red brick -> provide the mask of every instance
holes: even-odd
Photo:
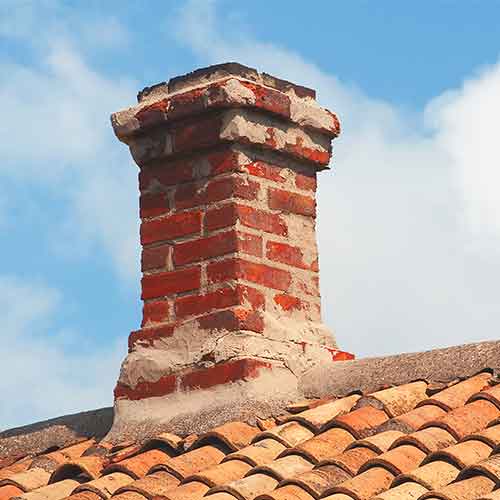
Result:
[[[303,310],[303,305],[302,301],[298,298],[287,294],[278,294],[280,295],[275,295],[274,299],[275,303],[281,307],[284,311]]]
[[[205,88],[199,88],[172,96],[169,101],[168,114],[169,120],[199,113],[205,109],[205,101],[201,98],[205,92]]]
[[[154,217],[166,214],[170,208],[168,197],[166,193],[162,192],[156,193],[143,193],[140,197],[140,217],[145,218]]]
[[[203,389],[227,383],[256,378],[262,369],[272,369],[270,363],[255,359],[239,359],[241,360],[232,361],[189,373],[182,376],[181,385],[182,389],[193,389],[198,388]]]
[[[271,209],[280,210],[287,213],[292,213],[307,216],[315,216],[316,203],[314,198],[300,194],[278,189],[270,189],[268,193],[268,204]]]
[[[255,96],[255,106],[285,117],[290,117],[290,98],[286,93],[270,88],[248,82],[241,81],[240,83],[251,90]]]
[[[144,275],[142,279],[142,299],[144,300],[156,298],[172,294],[194,290],[200,288],[201,278],[201,271],[199,266],[186,269],[169,272],[165,272],[149,275]]]
[[[164,300],[160,300],[156,301],[151,301],[143,304],[143,317],[141,326],[144,327],[156,323],[161,323],[169,320],[169,306],[168,301]]]
[[[170,268],[172,264],[171,264],[173,249],[173,244],[163,244],[161,245],[147,248],[143,247],[141,258],[141,269],[143,272],[155,269],[161,269]]]
[[[193,212],[182,212],[158,219],[146,221],[142,222],[140,231],[141,235],[141,243],[144,245],[160,241],[169,240],[201,232],[201,211]]]
[[[237,307],[233,309],[215,312],[206,316],[204,316],[198,319],[199,325],[202,329],[235,331],[247,330],[259,333],[263,332],[264,327],[262,315],[257,311],[245,309],[240,307]]]
[[[239,304],[238,291],[234,288],[228,287],[201,295],[185,296],[176,299],[175,306],[176,318],[179,319],[187,316],[203,314],[211,311],[215,309],[222,309]]]
[[[207,181],[200,183],[192,183],[180,186],[176,189],[175,196],[175,204],[176,208],[189,208],[234,198],[238,198],[248,200],[256,200],[260,187],[258,183],[239,176],[237,177],[229,177]]]
[[[153,125],[161,121],[166,121],[166,112],[168,108],[169,104],[169,99],[163,99],[150,105],[146,106],[142,108],[135,114],[135,118],[140,122],[143,127],[145,127],[149,125]]]
[[[163,186],[171,186],[192,180],[193,178],[193,168],[191,163],[186,160],[177,160],[173,161],[169,160],[161,160],[161,163],[157,163],[153,166],[149,166],[143,167],[139,174],[139,185],[141,192],[147,190],[152,186],[153,182],[158,183]]]
[[[129,336],[128,343],[129,351],[131,351],[136,343],[139,342],[144,345],[152,345],[154,341],[159,339],[171,337],[174,331],[174,327],[171,325],[164,325],[160,326],[146,328],[143,328],[139,330],[131,332]]]
[[[250,306],[254,309],[265,309],[265,298],[263,294],[259,291],[251,287],[244,285],[238,285],[236,288],[238,295],[238,303],[243,306]]]
[[[280,216],[251,207],[231,203],[222,207],[206,211],[205,226],[209,231],[234,225],[238,219],[244,226],[282,236],[286,236],[288,232],[286,224]]]
[[[297,157],[306,159],[315,163],[323,165],[327,165],[329,163],[331,155],[331,146],[328,151],[322,151],[315,149],[310,148],[303,146],[302,138],[298,137],[296,144],[285,143],[285,151],[290,153]]]
[[[233,279],[242,279],[265,286],[266,287],[285,291],[289,288],[291,281],[291,276],[289,272],[262,264],[258,264],[234,258],[212,263],[207,266],[207,272],[209,281],[214,282],[220,282]]]
[[[235,231],[227,231],[229,232],[220,233],[216,235],[187,242],[179,243],[174,247],[173,259],[176,266],[182,265],[203,260],[209,258],[218,256],[237,251],[238,245],[237,237]]]
[[[177,377],[174,375],[167,375],[154,382],[141,381],[133,388],[132,388],[120,383],[117,384],[114,390],[114,396],[115,400],[121,399],[138,400],[153,397],[160,397],[171,393],[175,391],[177,382]]]
[[[260,177],[265,178],[272,181],[282,183],[286,180],[282,174],[283,168],[261,161],[256,161],[245,165],[245,169],[249,174]]]
[[[266,255],[268,259],[285,264],[303,269],[317,271],[317,258],[310,264],[306,264],[303,259],[303,253],[301,248],[278,242],[268,241],[266,248]]]
[[[315,192],[317,187],[317,183],[316,172],[314,171],[309,174],[296,173],[295,178],[295,183],[296,187],[303,190],[307,190]]]
[[[243,253],[257,257],[262,257],[263,253],[263,248],[262,237],[255,235],[241,232],[237,232],[237,250]]]
[[[193,120],[189,122],[183,122],[177,125],[172,129],[173,143],[173,153],[188,152],[192,152],[199,149],[212,146],[221,142],[220,138],[220,134],[222,123],[222,119],[220,114],[213,114],[206,116],[199,115]]]
[[[218,175],[222,173],[230,172],[239,170],[238,153],[230,149],[226,149],[228,150],[220,151],[208,154],[206,158],[210,166],[210,175],[214,176]]]

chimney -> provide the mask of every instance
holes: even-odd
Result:
[[[315,91],[232,62],[201,69],[140,91],[137,106],[112,114],[112,124],[117,137],[128,145],[139,170],[143,318],[141,328],[129,336],[129,354],[124,361],[115,391],[115,429],[149,422],[179,433],[196,432],[235,418],[272,415],[290,401],[300,399],[300,376],[314,365],[353,357],[338,350],[333,335],[321,321],[317,247],[315,229],[317,172],[328,168],[331,155],[331,140],[340,133],[338,117],[315,102]]]

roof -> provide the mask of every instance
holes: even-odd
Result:
[[[267,418],[256,416],[254,422],[232,421],[198,435],[178,436],[164,431],[142,442],[130,441],[112,444],[98,436],[105,433],[105,417],[101,425],[90,430],[68,446],[20,456],[5,456],[0,463],[0,499],[55,500],[69,497],[73,500],[97,500],[112,497],[121,500],[185,499],[236,500],[311,500],[325,498],[329,500],[470,499],[500,499],[500,386],[493,369],[447,381],[422,379],[362,392],[356,391],[340,396],[331,395],[290,404],[282,414]],[[370,379],[370,372],[365,364],[365,375]],[[15,432],[0,442],[12,439]]]

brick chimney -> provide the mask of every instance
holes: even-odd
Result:
[[[353,357],[338,350],[332,333],[321,323],[317,249],[315,229],[317,172],[328,168],[331,155],[331,140],[340,133],[338,117],[316,103],[314,90],[296,85],[232,62],[202,69],[140,91],[137,106],[112,114],[112,124],[117,137],[128,145],[139,170],[143,318],[141,328],[129,336],[129,353],[124,362],[115,391],[115,428],[147,421],[181,432],[193,432],[193,421],[206,428],[232,418],[271,414],[288,401],[300,398],[299,379],[313,365]]]

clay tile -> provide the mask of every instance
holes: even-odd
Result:
[[[378,455],[378,453],[369,448],[363,447],[358,447],[349,450],[328,461],[329,464],[335,465],[349,473],[351,476],[355,476],[358,472],[361,466]]]
[[[334,457],[345,450],[346,447],[354,441],[354,437],[346,430],[339,428],[333,428],[314,437],[300,444],[294,448],[283,452],[283,455],[288,454],[300,454],[315,463]]]
[[[500,409],[500,385],[496,385],[494,386],[490,386],[483,390],[473,395],[468,401],[471,402],[481,400],[485,400],[489,401],[494,404],[498,408]]]
[[[204,483],[196,481],[193,481],[188,483],[183,484],[178,487],[171,490],[162,497],[161,496],[162,500],[198,500],[202,498],[207,492],[209,490],[209,486]]]
[[[253,466],[263,465],[273,460],[282,452],[286,449],[285,445],[278,441],[268,438],[257,442],[227,456],[223,461],[237,459],[242,460]]]
[[[258,417],[256,420],[257,427],[262,431],[265,431],[270,429],[276,426],[277,425],[275,421],[275,419],[271,418],[263,419]]]
[[[29,493],[25,493],[17,496],[16,498],[24,500],[56,500],[63,499],[71,494],[74,489],[80,484],[77,480],[67,479],[62,481],[42,487]]]
[[[469,435],[464,438],[464,440],[478,440],[483,441],[488,444],[494,448],[500,445],[500,426],[499,424],[489,427],[483,430]]]
[[[421,495],[425,494],[428,490],[420,484],[412,482],[407,482],[392,488],[372,498],[372,500],[417,500]]]
[[[447,411],[463,406],[471,396],[482,389],[486,385],[491,378],[491,373],[481,373],[464,381],[458,383],[437,393],[433,397],[420,402],[418,406],[430,404],[438,405]]]
[[[60,450],[41,455],[35,458],[30,465],[30,468],[40,467],[46,470],[51,471],[55,469],[57,465],[65,463],[79,457],[89,448],[95,444],[95,440],[91,439],[90,440],[86,440]]]
[[[196,448],[208,444],[217,444],[219,443],[227,446],[232,451],[238,450],[250,444],[253,438],[259,433],[259,429],[242,422],[229,422],[210,431],[199,436],[197,440],[193,443],[192,448]]]
[[[252,442],[255,443],[266,438],[271,438],[278,441],[287,447],[291,447],[312,437],[315,434],[309,429],[303,425],[295,421],[291,421],[277,426],[272,429],[260,433],[255,436]]]
[[[50,477],[50,473],[40,468],[34,468],[11,476],[7,479],[0,480],[0,487],[7,485],[16,486],[25,492],[34,490],[43,486],[47,485]]]
[[[260,466],[253,469],[250,474],[257,474],[262,473],[270,475],[279,481],[289,478],[295,475],[312,469],[313,464],[300,455],[288,455],[290,456],[283,457],[271,462],[264,466]]]
[[[434,405],[426,405],[415,409],[414,409],[400,416],[390,420],[380,426],[379,431],[388,430],[398,430],[405,433],[410,433],[415,431],[422,427],[426,423],[434,421],[443,417],[447,413],[441,408]]]
[[[287,485],[296,485],[307,491],[315,498],[320,498],[324,493],[324,492],[341,483],[351,478],[351,475],[344,470],[334,465],[321,465],[314,469],[297,475],[280,483],[280,487]]]
[[[180,481],[178,478],[165,471],[158,471],[138,480],[121,486],[115,490],[114,494],[117,498],[129,493],[139,494],[140,495],[147,498],[155,496],[164,496],[169,491],[179,485]]]
[[[429,453],[437,451],[452,445],[456,443],[456,439],[447,431],[441,428],[435,427],[430,427],[410,434],[402,436],[393,443],[392,448],[406,444],[416,446],[426,453]]]
[[[476,440],[469,440],[436,452],[432,453],[426,457],[424,463],[428,463],[437,460],[441,460],[448,461],[461,469],[467,466],[475,463],[486,458],[490,455],[492,448],[484,442]]]
[[[419,466],[424,459],[426,455],[422,450],[414,446],[408,445],[403,445],[390,450],[377,457],[370,460],[360,467],[361,472],[373,467],[384,467],[395,475],[406,473]]]
[[[332,402],[332,398],[325,398],[321,399],[313,399],[305,400],[290,404],[286,408],[287,411],[293,414],[299,413],[316,407],[326,403]]]
[[[31,458],[27,458],[6,467],[0,470],[0,479],[4,479],[9,477],[20,472],[26,471],[31,466],[33,459]]]
[[[459,440],[470,434],[485,428],[491,420],[498,416],[499,412],[495,405],[485,400],[478,400],[458,408],[445,415],[439,419],[428,422],[422,427],[430,427],[434,426],[443,428],[452,434]]]
[[[149,440],[145,442],[142,446],[140,450],[142,452],[147,451],[153,449],[161,449],[173,457],[180,449],[181,444],[183,441],[183,439],[176,435],[171,433],[166,432],[160,434]]]
[[[446,461],[440,461],[434,461],[421,466],[408,473],[397,476],[393,482],[393,486],[396,486],[405,482],[410,481],[418,483],[430,490],[436,490],[452,482],[458,476],[460,469],[456,466]]]
[[[352,448],[361,447],[367,447],[380,454],[388,450],[397,439],[405,435],[401,432],[396,430],[389,430],[387,431],[381,432],[367,438],[355,441],[348,446],[347,450]]]
[[[346,494],[340,493],[336,493],[324,498],[324,500],[353,500],[355,499],[351,496]]]
[[[474,465],[466,467],[465,469],[461,471],[457,479],[460,480],[477,475],[483,475],[494,481],[496,484],[500,483],[500,455],[493,455]]]
[[[359,399],[361,397],[357,395],[352,395],[319,406],[315,408],[307,410],[296,415],[289,416],[286,420],[300,422],[308,426],[318,432],[327,426],[333,419],[350,411]]]
[[[103,472],[105,475],[114,472],[121,472],[129,475],[135,479],[138,479],[146,475],[152,467],[158,464],[164,463],[171,458],[167,453],[162,450],[156,449],[152,449],[121,461],[107,466]]]
[[[379,391],[363,397],[357,402],[357,407],[360,407],[369,405],[386,411],[390,418],[399,416],[415,408],[417,404],[426,398],[426,393],[427,383],[423,381],[418,381],[412,383],[386,389]]]
[[[268,494],[260,495],[254,500],[314,500],[313,496],[299,486],[297,485],[285,485],[285,486],[279,488]]]
[[[359,439],[369,434],[370,430],[381,425],[388,420],[387,414],[383,410],[377,409],[371,406],[365,406],[338,417],[333,420],[327,427],[340,427],[345,429],[351,433],[355,438]]]
[[[481,496],[476,500],[500,500],[500,489],[498,489],[486,495],[482,496]]]
[[[326,493],[331,496],[326,497],[337,500],[334,494],[342,494],[347,495],[356,500],[367,500],[376,495],[388,489],[394,477],[394,475],[386,469],[381,467],[374,467],[337,486],[336,486]]]
[[[452,483],[436,491],[432,491],[422,496],[421,499],[438,499],[447,500],[476,499],[479,495],[483,495],[491,492],[494,486],[494,482],[486,477],[482,476],[476,476],[465,480]]]
[[[167,459],[165,463],[156,465],[151,468],[150,473],[162,470],[169,472],[180,479],[183,479],[190,475],[194,474],[209,467],[216,465],[221,462],[225,455],[221,450],[214,446],[207,445],[200,448],[194,449],[182,455],[172,458]]]
[[[130,445],[123,448],[118,448],[114,447],[108,455],[107,458],[112,463],[116,463],[131,457],[139,453],[141,447],[137,444],[133,444],[135,445]]]
[[[88,492],[94,493],[103,499],[109,498],[120,488],[132,482],[133,480],[130,476],[125,474],[116,472],[116,473],[109,474],[80,485],[74,490],[73,494]]]
[[[277,486],[278,482],[275,478],[265,474],[255,474],[239,480],[231,482],[223,486],[213,488],[209,490],[208,496],[207,500],[216,500],[216,497],[211,495],[214,493],[218,493],[223,492],[227,494],[230,494],[238,500],[252,500],[258,496],[272,491]]]
[[[7,485],[0,487],[0,500],[8,500],[23,494],[23,490],[15,486],[11,485]]]
[[[100,476],[103,469],[104,463],[103,457],[95,456],[87,456],[66,463],[59,466],[52,474],[49,480],[49,484],[68,479],[74,479],[81,475],[82,475],[88,480],[93,480]]]
[[[133,491],[126,491],[128,492],[120,493],[120,494],[113,497],[113,500],[145,500],[145,496]]]
[[[221,463],[215,466],[188,477],[185,481],[197,481],[202,482],[211,487],[217,486],[242,478],[253,467],[244,461],[233,459]]]
[[[209,495],[208,499],[211,500],[235,500],[235,498],[240,498],[226,492],[217,492],[217,493]]]
[[[90,491],[82,491],[77,493],[73,492],[68,498],[67,496],[67,500],[102,500],[103,498],[102,496]]]

